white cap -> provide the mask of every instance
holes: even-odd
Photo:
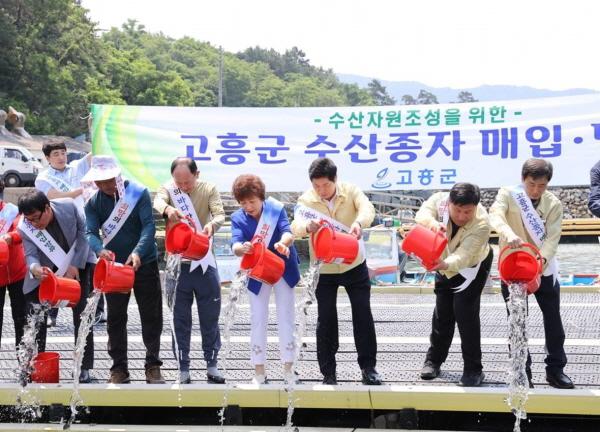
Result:
[[[107,180],[115,178],[121,174],[121,171],[115,160],[112,156],[99,155],[97,156],[93,156],[91,162],[91,168],[81,180],[83,182],[87,182]]]

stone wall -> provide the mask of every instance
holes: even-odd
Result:
[[[580,218],[590,218],[594,216],[589,212],[588,207],[589,187],[585,186],[574,186],[572,187],[550,187],[549,190],[555,194],[561,201],[563,205],[563,214],[565,219]],[[484,189],[482,192],[482,204],[489,209],[493,202],[497,193],[497,189]]]

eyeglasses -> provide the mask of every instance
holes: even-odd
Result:
[[[41,212],[37,212],[39,213],[37,215],[32,217],[32,215],[26,215],[25,218],[27,221],[33,224],[39,223],[45,212],[45,211]]]

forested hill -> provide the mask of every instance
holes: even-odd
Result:
[[[220,56],[219,49],[209,43],[186,37],[177,39],[145,31],[143,24],[130,20],[119,29],[101,30],[88,18],[86,10],[73,0],[3,0],[0,4],[0,109],[7,110],[9,105],[27,114],[27,131],[36,134],[78,135],[86,130],[86,117],[89,103],[186,106],[217,106]],[[294,47],[282,54],[270,49],[255,47],[239,53],[223,52],[223,105],[257,107],[370,105],[387,104],[393,102],[375,80],[364,89],[355,84],[341,83],[332,70],[314,67],[301,49]]]

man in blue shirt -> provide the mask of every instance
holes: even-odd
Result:
[[[39,173],[35,181],[35,187],[46,195],[48,199],[65,198],[73,198],[83,215],[84,210],[84,189],[80,181],[90,168],[91,153],[78,160],[67,163],[68,158],[66,145],[61,141],[57,142],[49,142],[43,145],[42,150],[49,165],[47,169]],[[100,322],[104,322],[104,298],[101,296],[96,312],[96,319]],[[49,326],[55,326],[58,313],[58,308],[50,310],[49,317],[50,319]]]
[[[111,156],[93,156],[92,167],[83,180],[94,181],[99,190],[90,199],[85,207],[87,230],[86,235],[92,249],[100,258],[111,259],[114,252],[116,262],[132,265],[135,271],[135,278],[133,290],[139,310],[142,328],[142,336],[146,348],[145,371],[147,383],[154,384],[164,383],[160,369],[162,363],[159,357],[160,341],[163,320],[162,313],[162,301],[155,238],[155,228],[149,191],[145,188],[133,182],[122,180],[119,167]],[[113,361],[109,383],[120,384],[130,382],[127,358],[127,310],[130,294],[113,293],[106,296],[108,307],[107,327],[108,337],[108,352]]]

